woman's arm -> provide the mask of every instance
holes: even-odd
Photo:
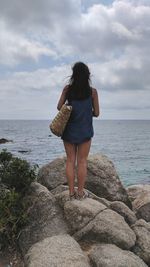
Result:
[[[99,100],[97,90],[94,88],[92,88],[92,95],[93,109],[93,115],[94,117],[98,117],[100,114]]]
[[[68,90],[68,86],[65,86],[62,92],[59,100],[57,105],[57,109],[60,110],[63,104],[65,103],[66,99],[66,94]]]

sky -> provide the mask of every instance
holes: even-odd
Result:
[[[71,68],[75,62],[81,61],[88,65],[91,73],[92,86],[97,89],[99,100],[101,113],[99,119],[150,119],[150,4],[150,0],[65,0],[61,1],[55,0],[14,0],[10,1],[6,0],[0,0],[0,119],[52,119],[57,113],[57,104],[63,88],[68,82],[72,72]]]

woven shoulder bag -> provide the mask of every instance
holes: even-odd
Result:
[[[72,106],[64,104],[63,105],[60,110],[50,124],[49,127],[52,133],[59,137],[62,136],[62,135],[64,131],[71,114],[72,110]]]

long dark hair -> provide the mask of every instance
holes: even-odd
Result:
[[[90,85],[91,82],[90,77],[90,72],[88,66],[82,62],[77,62],[73,65],[72,70],[73,72],[70,78],[68,87],[67,98],[69,100],[75,100],[79,99],[81,100],[86,98],[90,96],[92,91]]]

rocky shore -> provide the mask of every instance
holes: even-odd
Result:
[[[70,201],[68,197],[68,189],[65,172],[65,165],[66,157],[58,158],[44,166],[39,171],[37,181],[31,183],[27,196],[30,202],[30,206],[28,210],[28,223],[21,232],[18,238],[19,247],[24,259],[24,266],[27,267],[108,267],[143,267],[150,266],[150,185],[136,185],[125,188],[120,180],[114,165],[111,160],[104,155],[97,154],[89,156],[88,161],[88,171],[85,188],[89,193],[89,197],[81,201],[77,199]]]
[[[3,144],[9,142],[14,142],[11,140],[9,140],[5,138],[0,138],[0,144]]]

